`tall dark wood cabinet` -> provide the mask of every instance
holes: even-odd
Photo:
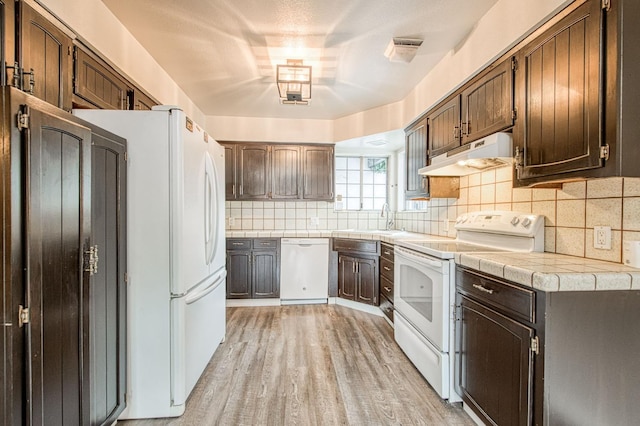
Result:
[[[325,200],[329,201],[333,200],[334,194],[334,146],[303,146],[302,149],[303,162],[302,167],[303,181],[302,186],[303,188],[302,199],[307,200]]]
[[[4,86],[13,84],[14,73],[16,57],[15,56],[15,1],[11,0],[0,0],[0,65],[1,69],[0,80],[0,85]]]
[[[28,5],[22,1],[16,4],[19,9],[19,19],[17,55],[21,70],[19,78],[19,86],[25,91],[57,107],[70,111],[72,106],[71,99],[72,75],[72,40],[67,34]]]
[[[2,280],[3,350],[0,360],[3,368],[0,416],[3,424],[61,425],[72,424],[96,424],[115,419],[124,406],[125,340],[125,200],[124,140],[99,130],[47,103],[13,88],[3,87],[3,101],[1,162],[3,243],[1,271]]]
[[[521,181],[534,181],[539,178],[601,167],[604,163],[601,153],[602,125],[600,110],[604,58],[603,54],[604,20],[605,13],[599,0],[589,0],[525,46],[518,53],[517,85],[519,117],[515,134],[516,178]]]
[[[419,169],[426,166],[428,161],[427,148],[427,118],[422,118],[405,130],[405,152],[406,158],[405,191],[405,199],[428,197],[429,193],[429,181],[427,177],[418,174]]]
[[[95,425],[109,424],[115,421],[125,407],[126,377],[125,361],[126,357],[126,174],[126,146],[123,140],[107,132],[93,128],[92,140],[91,185],[91,246],[97,249],[98,264],[85,292],[85,319],[88,323],[89,342],[90,416],[90,424]]]

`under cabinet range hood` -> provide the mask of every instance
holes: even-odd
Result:
[[[419,169],[418,173],[421,175],[434,176],[462,176],[495,168],[513,163],[512,150],[512,136],[510,133],[500,132],[470,143],[451,151],[432,158],[430,165]]]

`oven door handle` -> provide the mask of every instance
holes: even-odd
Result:
[[[433,268],[442,269],[443,267],[443,262],[437,260],[433,260],[425,256],[418,254],[414,254],[410,251],[401,249],[396,247],[396,256],[400,256],[412,261],[420,263],[424,265],[427,265]]]

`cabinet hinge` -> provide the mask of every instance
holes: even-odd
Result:
[[[511,118],[512,120],[516,120],[517,118],[517,109],[514,108],[511,113]]]
[[[124,275],[124,280],[125,284],[129,284],[129,277],[128,272],[125,272]]]
[[[539,341],[538,336],[536,336],[531,339],[531,350],[534,354],[538,355],[539,353]]]
[[[99,259],[98,254],[98,246],[96,245],[91,247],[84,252],[84,268],[83,268],[85,272],[89,272],[90,275],[94,275],[98,273],[98,263]]]
[[[604,145],[600,147],[600,159],[608,160],[609,158],[609,152],[610,152],[608,143]]]
[[[611,6],[611,0],[602,0],[602,9],[608,12],[610,10]]]
[[[18,324],[21,328],[24,324],[28,324],[30,321],[30,315],[29,308],[26,308],[21,305],[19,305],[18,320]]]
[[[518,62],[516,58],[514,57],[512,57],[511,60],[511,66],[513,71],[517,71],[518,66]]]
[[[18,130],[30,129],[29,128],[30,124],[29,115],[27,112],[24,113],[20,111],[17,115],[17,124]]]

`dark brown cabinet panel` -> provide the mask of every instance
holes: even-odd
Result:
[[[300,184],[301,148],[298,146],[276,145],[271,147],[272,175],[272,181],[271,199],[296,199],[300,198]]]
[[[14,65],[16,61],[15,52],[15,0],[0,0],[0,19],[1,23],[0,28],[0,65],[2,68],[2,73],[0,76],[0,85],[12,85],[15,71]]]
[[[334,150],[333,146],[303,146],[303,194],[302,198],[306,200],[332,200],[334,195]]]
[[[129,97],[133,100],[132,101],[131,109],[136,110],[151,110],[153,106],[157,106],[157,102],[156,102],[140,90],[138,89],[134,89],[129,93]]]
[[[530,417],[529,400],[532,394],[532,362],[530,343],[534,333],[532,329],[482,306],[463,296],[460,301],[461,310],[460,345],[460,386],[466,401],[477,409],[481,409],[494,424],[505,425],[526,425],[531,423]]]
[[[428,177],[417,174],[419,169],[426,166],[428,161],[427,150],[427,119],[423,118],[405,130],[405,151],[406,159],[405,192],[405,199],[428,197],[429,192]]]
[[[516,153],[516,178],[524,182],[530,179],[553,176],[561,176],[565,173],[599,168],[605,163],[600,154],[602,130],[600,105],[603,77],[602,70],[603,12],[600,1],[591,0],[583,4],[521,49],[518,55],[517,83],[518,87],[518,123],[514,137]]]
[[[129,109],[129,102],[128,93],[130,89],[126,82],[122,79],[106,64],[78,46],[74,46],[74,94],[97,108],[106,109]]]
[[[89,392],[89,364],[84,362],[83,355],[89,353],[83,327],[83,291],[89,287],[89,273],[84,271],[85,253],[90,247],[90,197],[91,131],[68,120],[22,105],[22,114],[29,114],[29,132],[24,135],[28,153],[28,177],[25,190],[28,215],[26,225],[27,269],[26,293],[30,314],[27,337],[28,343],[26,369],[29,383],[26,398],[31,424],[81,424],[87,422],[90,406],[84,395]]]
[[[470,85],[462,91],[462,144],[468,143],[477,139],[513,126],[514,119],[513,82],[513,69],[515,65],[515,58],[510,58],[484,72],[474,79]]]
[[[382,242],[380,244],[380,270],[379,283],[380,307],[385,315],[393,322],[394,300],[394,249],[393,245]]]
[[[227,239],[227,254],[226,258],[227,276],[227,299],[258,298],[278,298],[280,281],[280,239],[267,239],[263,238],[249,239],[241,238],[239,239]]]
[[[71,70],[72,58],[72,41],[70,37],[24,2],[17,3],[20,10],[19,46],[18,51],[23,75],[19,84],[22,89],[47,102],[60,108],[67,110],[71,109],[72,74]]]
[[[428,127],[428,157],[431,158],[460,146],[461,142],[460,113],[460,95],[456,95],[438,106],[433,110],[429,112],[427,117]]]
[[[357,262],[354,258],[347,256],[339,255],[338,260],[338,291],[339,297],[350,300],[356,300],[357,281],[356,268]]]
[[[126,267],[126,184],[125,141],[94,129],[92,138],[91,205],[91,245],[98,248],[99,261],[97,270],[91,278],[90,285],[85,291],[84,297],[88,304],[88,318],[90,342],[89,356],[91,389],[90,424],[108,424],[115,421],[125,407],[126,375],[126,287],[125,279]]]
[[[227,251],[227,258],[226,262],[227,272],[227,298],[251,298],[251,251],[241,252],[231,251]]]
[[[349,255],[338,253],[338,293],[339,297],[346,299],[377,306],[379,302],[378,275],[378,256],[365,256]]]
[[[222,144],[225,150],[225,200],[235,200],[237,196],[236,193],[236,153],[237,145],[231,144]]]
[[[255,200],[262,199],[268,199],[270,195],[271,181],[271,169],[269,150],[268,145],[258,144],[239,145],[236,152],[237,158],[237,176],[239,183],[238,194],[237,199],[251,199]]]

